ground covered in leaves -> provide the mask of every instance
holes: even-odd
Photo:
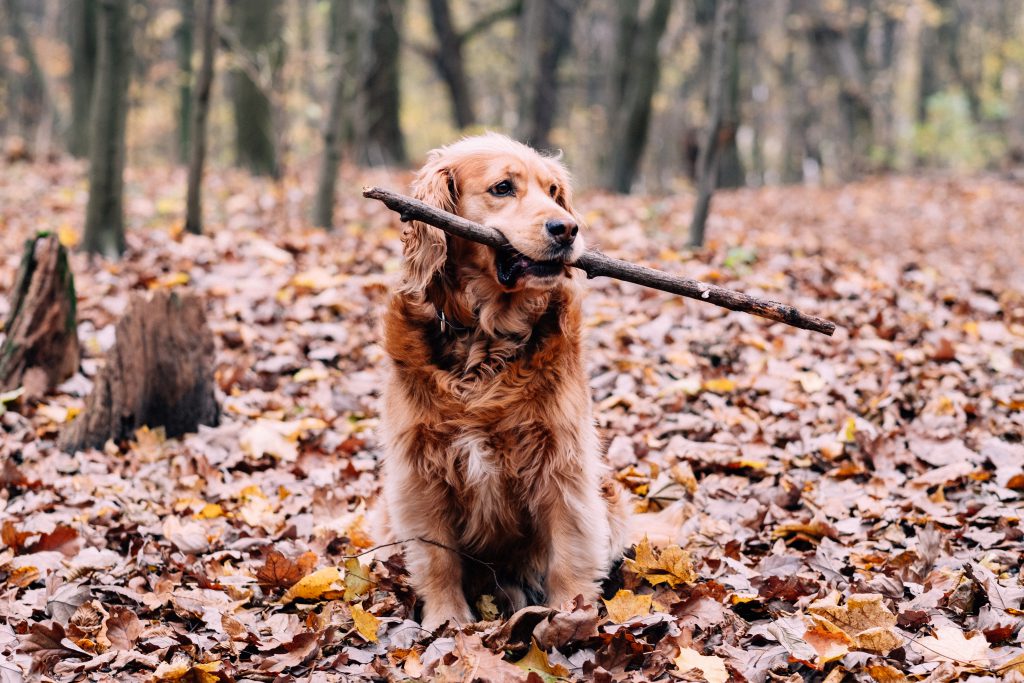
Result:
[[[643,512],[683,505],[680,547],[635,549],[610,579],[606,600],[560,611],[538,608],[435,634],[420,629],[400,553],[373,547],[366,513],[375,491],[377,400],[385,367],[377,324],[400,253],[395,216],[357,195],[363,182],[404,189],[408,178],[346,175],[337,232],[317,232],[304,224],[311,178],[290,178],[277,185],[223,173],[209,176],[207,237],[181,233],[182,172],[150,169],[127,178],[130,253],[119,263],[71,259],[78,285],[82,372],[40,402],[6,394],[1,408],[0,680],[310,681],[377,680],[828,680],[1024,680],[1021,565],[1024,464],[1024,187],[999,179],[881,178],[838,189],[786,188],[739,191],[716,196],[708,248],[694,255],[682,249],[691,198],[582,197],[591,242],[614,255],[791,303],[842,325],[833,339],[615,282],[593,281],[586,304],[592,394],[611,463]],[[203,296],[216,340],[224,423],[177,441],[145,429],[131,442],[69,456],[54,448],[56,433],[81,407],[131,291],[184,288]],[[87,197],[81,165],[17,166],[0,175],[0,317],[4,318],[23,239],[43,228],[74,244]]]

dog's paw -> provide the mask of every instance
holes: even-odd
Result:
[[[453,605],[433,607],[429,603],[424,605],[422,623],[423,628],[432,632],[436,631],[446,623],[451,627],[460,628],[476,621],[468,605],[459,606]]]

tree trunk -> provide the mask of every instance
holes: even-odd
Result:
[[[716,11],[709,76],[708,118],[706,132],[697,162],[698,184],[698,194],[691,223],[689,244],[694,247],[703,246],[705,227],[716,182],[720,148],[718,144],[725,109],[728,104],[729,78],[732,66],[727,62],[736,55],[730,49],[739,21],[739,0],[719,0]]]
[[[434,66],[449,92],[452,104],[452,113],[455,126],[460,130],[475,124],[476,120],[462,53],[463,43],[462,37],[457,33],[453,25],[448,0],[428,0],[431,20],[437,40],[437,47],[433,55]]]
[[[164,427],[169,438],[196,430],[199,425],[216,425],[220,417],[214,387],[214,343],[200,300],[192,296],[181,297],[165,290],[149,295],[133,294],[123,318],[117,323],[115,345],[109,350],[81,415],[63,429],[58,441],[58,446],[69,453],[86,448],[100,448],[109,440],[119,441],[131,438],[140,426]]]
[[[519,114],[516,136],[540,150],[551,149],[550,134],[557,111],[558,89],[558,66],[571,47],[573,19],[579,6],[579,0],[525,0],[519,27],[520,70],[519,81]]]
[[[130,76],[131,48],[131,0],[97,0],[99,33],[97,73],[93,96],[91,119],[89,195],[82,248],[91,254],[100,254],[112,258],[120,257],[125,248],[124,223],[122,202],[125,153],[125,131],[128,103],[127,94]]]
[[[727,66],[726,83],[723,88],[722,121],[716,143],[719,148],[719,157],[717,175],[717,187],[722,188],[743,187],[746,183],[745,171],[739,153],[737,142],[737,136],[741,122],[740,79],[740,58],[741,34],[744,29],[742,13],[737,9],[733,16],[735,25],[730,33],[726,60]]]
[[[36,51],[30,34],[25,26],[20,4],[20,0],[5,0],[10,30],[18,45],[18,49],[28,68],[28,82],[30,86],[25,100],[29,105],[29,118],[31,124],[37,131],[49,120],[49,128],[46,132],[47,136],[62,128],[61,118],[55,102],[49,80],[39,63]]]
[[[330,90],[327,116],[323,124],[323,144],[318,183],[313,212],[314,225],[328,229],[332,228],[337,178],[342,156],[342,145],[346,127],[346,102],[352,94],[351,72],[353,63],[349,40],[353,19],[350,3],[346,0],[332,0],[331,13],[332,28],[330,46],[336,64]]]
[[[77,371],[80,357],[76,321],[76,299],[73,275],[69,269],[67,253],[56,236],[41,232],[37,237],[26,241],[24,254],[12,293],[11,312],[5,325],[6,337],[0,349],[0,391],[13,389],[24,383],[35,398],[55,387]]]
[[[192,120],[191,108],[193,99],[192,93],[193,70],[192,65],[195,19],[195,9],[194,0],[179,0],[179,9],[181,17],[175,33],[178,68],[179,90],[178,131],[178,158],[181,163],[186,163],[190,157],[190,140]]]
[[[236,60],[243,63],[230,71],[230,85],[236,133],[235,139],[236,163],[254,174],[277,178],[280,174],[273,112],[270,96],[270,83],[275,76],[280,59],[280,38],[281,26],[278,0],[231,0],[230,22],[236,44],[231,47],[237,51]]]
[[[372,6],[366,69],[363,71],[361,88],[364,107],[361,116],[361,135],[356,136],[363,147],[360,156],[361,162],[370,166],[404,164],[407,159],[399,117],[400,107],[399,66],[401,41],[399,29],[402,12],[405,4],[405,0],[363,0]]]
[[[96,0],[71,0],[69,5],[70,21],[71,77],[71,118],[68,137],[69,152],[75,157],[84,158],[89,154],[89,138],[91,107],[97,55],[97,16]]]
[[[201,10],[199,18],[200,36],[202,43],[202,60],[193,95],[193,101],[189,108],[192,117],[188,175],[186,219],[185,228],[192,234],[202,234],[201,190],[206,151],[207,131],[207,122],[214,71],[214,61],[216,45],[216,0],[200,0]]]
[[[625,193],[630,191],[645,146],[651,111],[651,99],[657,87],[660,71],[658,44],[667,25],[672,0],[655,0],[646,17],[637,17],[638,3],[620,3],[619,8],[616,60],[611,75],[613,81],[607,110],[613,113],[607,134],[609,142],[604,186],[608,189]]]

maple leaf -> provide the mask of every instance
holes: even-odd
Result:
[[[696,669],[700,671],[707,683],[726,683],[729,679],[729,675],[722,658],[715,656],[705,656],[690,648],[683,647],[674,662],[679,671],[684,673]]]
[[[883,596],[879,594],[854,594],[849,596],[843,606],[838,605],[839,594],[834,592],[827,597],[813,603],[807,608],[808,612],[838,627],[850,636],[856,643],[856,648],[884,654],[902,645],[904,640],[893,630],[897,622],[897,617],[883,604]]]
[[[666,583],[673,588],[683,584],[690,584],[696,581],[697,575],[691,558],[689,554],[676,545],[669,545],[659,551],[654,550],[646,537],[636,546],[634,559],[626,559],[626,564],[630,570],[647,580],[652,585]]]
[[[637,616],[649,614],[652,604],[652,595],[637,595],[629,590],[619,590],[611,600],[603,600],[610,620],[615,623],[623,623]]]
[[[980,667],[986,667],[992,659],[993,653],[984,635],[976,634],[968,639],[961,630],[952,626],[944,626],[936,629],[934,636],[927,636],[911,641],[910,647],[923,656],[926,661],[950,662],[956,664]]]
[[[273,588],[289,588],[307,575],[315,564],[317,559],[314,553],[308,552],[299,557],[297,561],[292,561],[278,551],[271,549],[267,554],[263,566],[257,571],[256,578],[261,585]]]

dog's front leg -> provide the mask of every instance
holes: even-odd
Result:
[[[448,534],[426,529],[413,529],[421,532],[416,539],[407,543],[406,556],[410,577],[416,592],[423,600],[422,626],[432,632],[447,621],[455,625],[463,625],[476,621],[466,600],[462,586],[462,563],[453,538]]]
[[[545,515],[549,530],[548,563],[545,588],[547,605],[556,608],[579,595],[590,601],[597,599],[598,585],[607,569],[607,548],[609,541],[609,528],[606,511],[600,498],[595,491],[578,491],[574,494],[570,491],[562,490],[560,495],[554,496],[546,506]]]

